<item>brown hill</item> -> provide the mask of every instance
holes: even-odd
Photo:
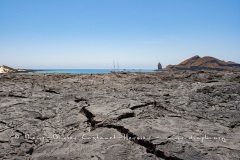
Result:
[[[167,70],[227,70],[236,71],[240,71],[240,64],[228,61],[228,62],[223,61],[213,57],[208,56],[202,57],[202,58],[197,55],[185,60],[177,65],[169,65],[164,69]]]

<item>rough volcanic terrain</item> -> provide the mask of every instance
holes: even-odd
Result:
[[[240,159],[240,72],[195,71],[177,71],[175,72],[141,73],[119,73],[88,75],[54,74],[41,74],[37,75],[19,74],[0,74],[0,159],[6,159],[25,160],[29,159],[38,160],[72,159],[89,160],[151,160],[155,159],[178,160],[235,160]]]

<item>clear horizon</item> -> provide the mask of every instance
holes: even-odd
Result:
[[[181,0],[183,1],[175,0],[117,0],[113,1],[109,0],[41,0],[37,1],[31,0],[0,0],[0,65],[7,65],[15,68],[56,69],[113,69],[113,61],[118,62],[121,69],[155,69],[159,61],[164,67],[170,64],[177,64],[186,59],[195,55],[204,56],[211,56],[222,60],[240,63],[240,0]]]

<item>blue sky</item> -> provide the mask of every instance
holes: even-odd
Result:
[[[153,69],[157,67],[157,63],[160,62],[165,66],[169,64],[176,64],[194,55],[205,56],[213,56],[222,60],[233,61],[240,63],[240,0],[0,0],[0,65],[7,65],[18,68],[113,68],[113,60],[119,62],[121,68],[149,69]]]

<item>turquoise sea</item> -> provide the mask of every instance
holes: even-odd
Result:
[[[154,72],[154,70],[148,69],[124,69],[122,70],[118,69],[120,70],[115,69],[117,70],[111,69],[37,69],[37,70],[33,72],[29,72],[30,74],[53,73],[60,73],[77,74],[100,74],[98,73],[105,74],[110,73],[115,71],[116,72]]]

